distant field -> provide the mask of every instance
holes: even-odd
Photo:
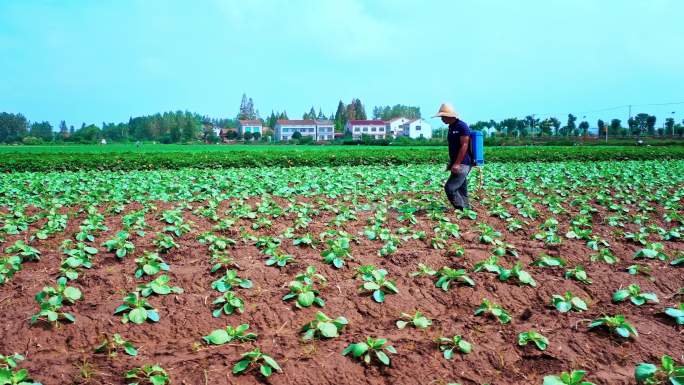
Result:
[[[319,146],[303,145],[299,146],[291,145],[246,145],[242,144],[228,145],[210,145],[202,144],[192,145],[170,144],[144,144],[138,147],[133,144],[110,144],[106,145],[46,145],[42,146],[0,145],[0,154],[7,153],[15,153],[19,154],[32,153],[70,154],[79,153],[89,154],[106,153],[167,153],[190,152],[239,152],[248,151],[252,152],[277,151],[309,152],[314,151],[324,152],[335,151],[372,151],[376,149],[406,151],[404,150],[435,151],[435,146],[361,146],[339,145],[323,145]]]
[[[250,145],[144,145],[138,148],[132,145],[85,146],[10,146],[0,147],[0,172],[104,170],[148,170],[194,168],[237,168],[310,166],[401,165],[446,163],[448,156],[446,146],[414,147],[370,146],[306,146]],[[684,147],[586,146],[505,146],[501,147],[486,147],[485,156],[486,163],[523,162],[600,161],[684,159]]]

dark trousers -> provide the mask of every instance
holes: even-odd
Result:
[[[448,199],[453,206],[457,209],[470,208],[469,204],[467,188],[467,175],[469,174],[471,167],[467,165],[462,164],[459,168],[458,172],[452,173],[446,182],[444,188]]]

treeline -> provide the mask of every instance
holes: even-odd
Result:
[[[175,143],[199,141],[217,142],[218,138],[211,126],[230,126],[235,122],[228,120],[213,120],[195,113],[176,111],[132,118],[127,123],[109,123],[103,122],[101,126],[83,123],[80,128],[75,129],[73,125],[68,128],[65,121],[61,122],[56,132],[49,122],[29,122],[22,114],[0,113],[0,143],[16,143],[35,144],[46,142],[96,143],[102,140],[117,142],[140,141],[154,141],[162,143]]]
[[[567,122],[563,125],[559,119],[552,117],[541,120],[532,115],[528,115],[524,119],[510,118],[497,122],[493,120],[487,121],[478,121],[470,125],[471,129],[485,131],[497,136],[513,137],[558,136],[562,137],[575,136],[587,136],[591,124],[585,120],[577,123],[577,116],[568,113]],[[667,118],[662,127],[656,127],[657,120],[656,116],[645,113],[640,113],[628,119],[626,127],[620,119],[612,119],[609,123],[599,118],[596,124],[598,135],[603,136],[607,132],[609,136],[636,136],[647,135],[651,136],[660,135],[660,136],[674,134],[680,136],[684,136],[684,121],[680,124],[676,123],[674,118]],[[438,131],[434,136],[440,136],[444,132]]]

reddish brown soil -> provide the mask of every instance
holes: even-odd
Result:
[[[28,368],[34,379],[46,385],[67,384],[124,384],[123,373],[133,367],[156,363],[167,369],[174,384],[448,384],[541,384],[543,376],[573,369],[588,370],[588,379],[598,384],[633,384],[633,367],[640,362],[654,362],[667,352],[681,362],[684,357],[684,336],[681,328],[660,312],[680,300],[672,296],[684,284],[683,271],[660,261],[645,261],[653,270],[654,282],[643,276],[629,276],[624,270],[638,246],[614,237],[611,229],[600,224],[601,214],[595,215],[594,232],[608,239],[620,262],[612,266],[588,261],[590,250],[580,241],[563,239],[563,246],[549,252],[541,242],[528,240],[531,232],[509,233],[501,220],[489,217],[476,203],[479,219],[501,230],[506,240],[520,250],[520,259],[539,285],[536,289],[501,281],[491,273],[471,273],[476,287],[457,286],[445,292],[435,287],[431,278],[410,278],[419,261],[435,268],[446,266],[469,268],[489,255],[490,246],[479,244],[473,221],[457,220],[463,232],[460,242],[467,250],[464,258],[451,258],[422,241],[404,241],[396,254],[383,259],[376,254],[382,243],[363,240],[352,248],[355,260],[339,271],[323,263],[318,250],[294,247],[287,240],[282,248],[296,257],[296,262],[281,269],[264,266],[265,258],[255,246],[240,243],[230,252],[240,266],[240,275],[254,281],[254,288],[236,290],[246,302],[246,313],[212,318],[211,302],[217,293],[210,288],[212,280],[207,247],[196,242],[197,235],[211,228],[212,223],[185,210],[184,216],[195,223],[192,233],[182,236],[179,249],[171,251],[165,258],[171,266],[172,283],[185,289],[183,294],[149,299],[162,315],[159,324],[125,325],[112,312],[121,304],[123,295],[142,281],[134,279],[135,264],[132,256],[121,262],[101,248],[92,270],[85,270],[73,285],[82,289],[85,299],[66,309],[76,315],[76,324],[60,324],[56,329],[44,324],[29,325],[28,318],[38,310],[34,295],[58,276],[61,255],[58,249],[64,235],[33,244],[44,254],[39,262],[28,262],[7,285],[0,286],[0,311],[3,318],[0,333],[0,353],[20,352],[28,357],[21,366]],[[331,317],[344,316],[351,322],[338,339],[303,343],[298,329],[313,318],[318,308],[299,309],[281,300],[289,281],[309,265],[314,265],[330,282],[320,291],[327,305],[321,310]],[[366,336],[385,337],[398,350],[389,369],[366,365],[340,354],[349,343],[363,340]],[[387,269],[401,293],[388,296],[384,305],[358,293],[354,267],[369,263]],[[241,354],[257,346],[281,363],[283,371],[264,380],[254,372],[235,377],[229,372]],[[210,347],[200,344],[202,336],[218,328],[247,322],[259,336],[257,342]],[[542,252],[563,256],[571,265],[584,264],[593,282],[591,286],[563,278],[563,270],[528,267],[529,263]],[[587,331],[588,320],[601,315],[623,313],[638,329],[640,336],[632,340],[619,339],[603,331]],[[137,358],[121,354],[112,359],[92,353],[102,333],[118,333],[141,348]],[[637,282],[644,291],[657,293],[662,303],[637,307],[629,303],[613,304],[610,297],[615,290]],[[561,314],[549,306],[550,296],[568,290],[588,300],[589,312]],[[445,360],[434,341],[437,337],[460,334],[473,344],[473,353]],[[512,324],[502,325],[490,318],[472,315],[484,297],[503,305],[513,317]],[[418,308],[434,321],[426,332],[409,327],[401,331],[394,325],[401,312],[413,313]],[[543,353],[532,346],[518,347],[517,333],[535,328],[550,339],[550,347]],[[107,217],[108,231],[97,236],[98,245],[121,229],[121,215]],[[293,216],[276,219],[272,229],[257,233],[277,235],[293,223]],[[143,238],[133,237],[137,255],[152,249],[152,230]],[[317,236],[333,216],[329,212],[315,218],[308,231]],[[368,214],[359,214],[359,218],[343,227],[355,234],[365,226]],[[433,223],[421,213],[418,227],[432,234]],[[65,234],[76,233],[80,219],[71,219]],[[667,251],[684,250],[682,243],[664,242]],[[163,226],[149,213],[146,221],[158,231]],[[395,213],[390,212],[390,228],[400,227]],[[561,216],[561,232],[567,231],[567,217]],[[167,203],[159,203],[159,210],[174,207]],[[509,268],[515,260],[507,256],[505,263]]]

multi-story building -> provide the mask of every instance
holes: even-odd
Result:
[[[386,122],[379,120],[351,120],[346,123],[345,131],[352,134],[353,139],[360,139],[364,135],[368,135],[374,139],[382,139],[386,138]]]
[[[240,120],[238,126],[238,131],[239,135],[244,136],[245,133],[250,133],[252,134],[257,133],[262,136],[263,123],[259,120]]]
[[[314,141],[325,141],[334,139],[334,122],[327,120],[278,120],[274,128],[275,130],[275,141],[286,141],[292,139],[292,135],[296,132],[300,133],[302,137],[312,137]]]

